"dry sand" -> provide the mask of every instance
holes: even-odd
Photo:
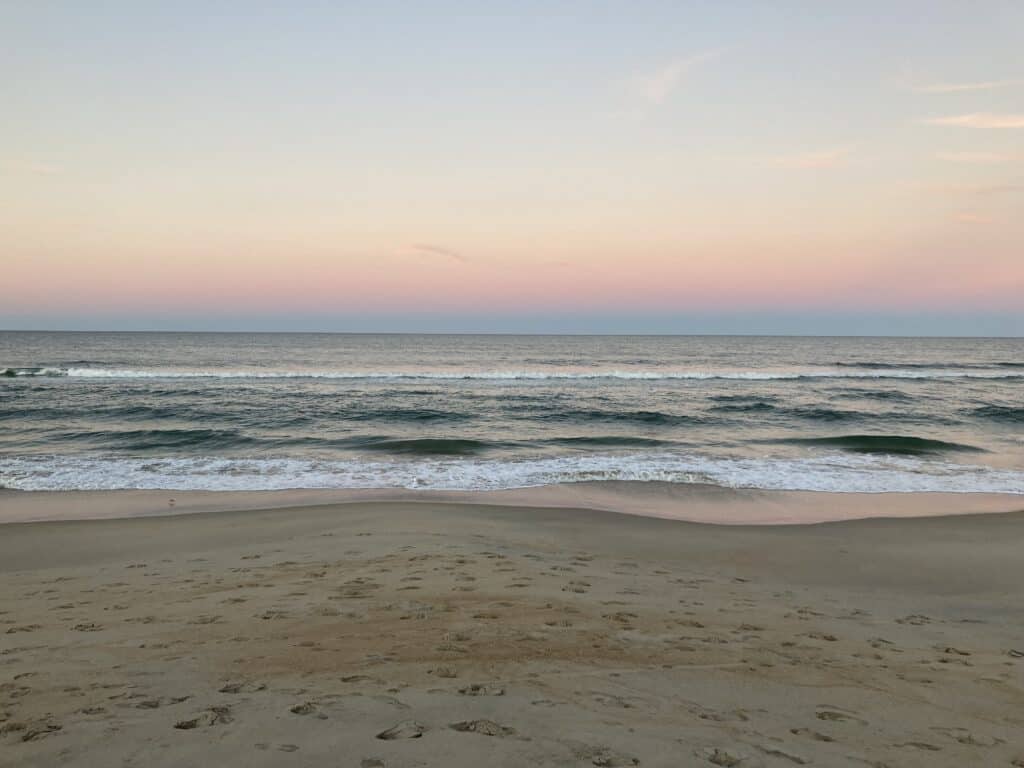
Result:
[[[798,526],[714,526],[591,510],[399,501],[110,520],[0,525],[0,765],[9,766],[602,766],[1024,766],[1024,513],[862,521]]]

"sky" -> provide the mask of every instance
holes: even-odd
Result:
[[[1007,2],[462,2],[39,2],[0,6],[0,329],[244,330],[1024,335],[1024,2]]]

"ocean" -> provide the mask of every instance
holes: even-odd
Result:
[[[4,332],[0,334],[0,487],[25,490],[122,489],[218,490],[376,488],[487,490],[604,480],[715,484],[728,487],[846,492],[996,492],[1024,494],[1024,339],[988,339],[669,336],[573,336]]]

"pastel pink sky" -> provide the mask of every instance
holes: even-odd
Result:
[[[597,11],[582,4],[524,6],[499,18],[442,4],[428,13],[386,3],[365,10],[322,9],[239,16],[188,3],[158,11],[124,3],[91,10],[69,2],[60,14],[25,5],[0,10],[0,67],[19,74],[0,85],[5,120],[0,121],[0,327],[28,327],[60,316],[88,327],[89,318],[203,314],[279,315],[595,313],[806,312],[811,333],[815,315],[831,312],[1003,313],[1024,333],[1024,63],[1018,54],[1024,14],[1020,5],[995,3],[985,9],[936,8],[932,19],[869,4],[829,14],[784,14],[756,4],[698,11],[642,3]],[[953,48],[944,29],[959,29]]]

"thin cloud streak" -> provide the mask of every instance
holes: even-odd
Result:
[[[940,83],[913,87],[912,90],[921,93],[952,93],[961,92],[994,90],[1000,88],[1018,84],[1024,81],[1017,79],[1010,80],[988,81],[963,83]]]
[[[984,196],[1010,194],[1017,193],[1024,189],[1023,185],[1011,183],[997,183],[993,184],[975,183],[922,183],[916,182],[906,185],[908,189],[919,191],[950,195],[965,195]]]
[[[992,217],[982,214],[967,212],[963,212],[955,215],[954,220],[961,223],[980,225],[993,223],[995,221]]]
[[[55,164],[30,160],[25,161],[15,161],[0,167],[0,170],[6,169],[13,172],[24,173],[41,176],[56,176],[61,174],[65,171],[63,167]]]
[[[704,62],[717,57],[723,52],[719,49],[699,53],[684,57],[677,57],[655,71],[629,78],[627,82],[633,92],[653,106],[660,106],[666,103],[672,94],[683,82],[696,66]]]
[[[802,169],[822,169],[839,167],[846,163],[853,150],[851,147],[839,147],[830,149],[778,156],[768,160],[769,164],[775,167]]]
[[[444,257],[462,263],[468,263],[469,259],[462,254],[454,250],[441,246],[418,243],[409,245],[401,249],[402,253],[414,255]]]
[[[936,154],[936,158],[950,162],[972,164],[999,164],[1011,162],[1020,159],[1020,155],[1009,153],[1001,153],[977,151],[957,151],[953,152],[940,152]]]
[[[966,114],[927,119],[923,122],[933,125],[953,126],[977,128],[1024,128],[1024,115],[1015,115],[988,113],[972,113]]]

